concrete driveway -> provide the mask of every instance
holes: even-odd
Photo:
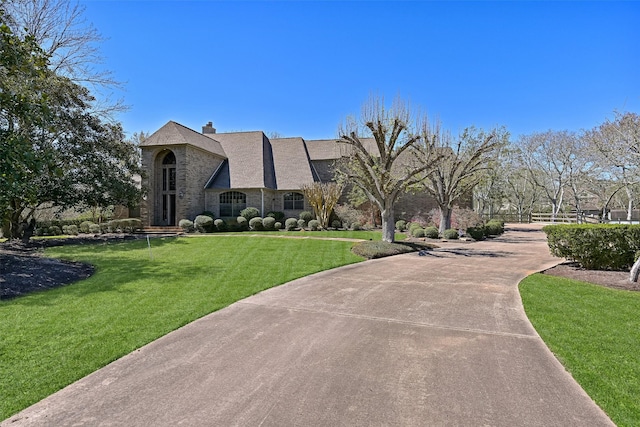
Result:
[[[441,249],[422,256],[415,253],[361,263],[307,277],[251,297],[185,326],[73,384],[0,424],[4,426],[314,426],[595,426],[613,425],[550,353],[525,316],[516,284],[527,275],[554,265],[559,261],[551,257],[539,226],[514,225],[500,238],[474,243],[444,243]]]

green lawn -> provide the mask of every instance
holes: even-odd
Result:
[[[46,255],[92,263],[98,268],[96,274],[90,278],[72,285],[0,302],[0,421],[5,418],[137,348],[198,318],[260,291],[309,274],[363,260],[350,252],[351,242],[304,239],[260,239],[237,235],[229,238],[180,238],[152,240],[152,260],[145,240],[115,244],[69,246],[47,249]]]
[[[640,292],[615,290],[572,280],[535,273],[521,282],[520,290],[527,315],[538,332],[548,346],[583,388],[610,417],[619,426],[639,426],[640,420]]]
[[[379,231],[368,231],[362,230],[358,231],[346,230],[297,231],[291,231],[279,230],[277,231],[248,231],[242,232],[258,235],[270,235],[305,237],[332,238],[343,238],[369,240],[380,241],[382,237],[382,233]],[[406,238],[406,233],[395,233],[394,240],[402,240]],[[224,233],[230,235],[237,235],[237,233]]]

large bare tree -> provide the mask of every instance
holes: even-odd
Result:
[[[431,170],[435,163],[435,152],[431,141],[422,139],[421,132],[428,124],[423,117],[413,117],[408,104],[397,98],[388,109],[382,97],[373,97],[363,105],[359,118],[349,117],[339,130],[339,143],[343,144],[343,159],[337,164],[336,173],[344,181],[359,188],[369,200],[379,208],[382,222],[382,240],[389,242],[394,242],[395,229],[394,206],[398,196],[420,181],[423,175]]]
[[[607,120],[602,124],[585,133],[585,138],[594,148],[597,155],[597,162],[602,178],[615,183],[613,190],[605,205],[604,210],[606,211],[607,205],[620,190],[624,189],[627,197],[627,219],[631,221],[634,201],[636,196],[635,188],[640,180],[640,116],[634,113],[628,112],[624,113],[617,113],[613,121]]]
[[[490,167],[495,155],[500,147],[508,142],[509,135],[505,128],[498,128],[488,132],[471,127],[464,130],[460,136],[454,140],[450,133],[438,129],[426,129],[425,139],[430,140],[435,149],[442,157],[429,172],[424,175],[423,183],[425,191],[435,199],[440,211],[440,218],[439,231],[442,232],[451,227],[451,217],[454,206],[465,196],[470,195],[475,185],[478,184]]]

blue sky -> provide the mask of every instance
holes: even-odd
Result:
[[[170,119],[197,130],[209,120],[219,131],[260,130],[311,139],[335,137],[338,125],[348,114],[357,114],[371,93],[383,95],[389,101],[399,94],[455,133],[470,125],[486,128],[504,124],[514,136],[551,129],[576,131],[592,127],[613,116],[614,110],[640,112],[640,2],[555,2],[549,1],[531,2],[339,1],[265,1],[257,2],[179,1],[83,1],[85,16],[107,40],[101,47],[106,66],[126,85],[122,96],[131,109],[119,117],[126,132],[153,132]]]

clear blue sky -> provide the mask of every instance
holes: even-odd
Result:
[[[219,131],[260,130],[311,139],[335,137],[338,125],[348,114],[356,114],[372,92],[390,100],[398,94],[442,121],[444,127],[457,132],[470,125],[487,128],[504,124],[514,136],[537,131],[590,128],[613,116],[614,110],[640,112],[640,2],[557,2],[547,1],[533,2],[331,1],[317,2],[117,1],[84,0],[85,16],[107,40],[101,47],[107,66],[126,87],[122,97],[132,108],[120,117],[126,132],[153,132],[170,119],[197,130],[209,120]]]

